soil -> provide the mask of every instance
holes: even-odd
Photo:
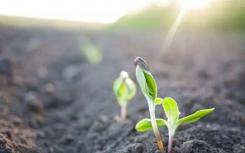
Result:
[[[119,74],[121,70],[127,70],[135,81],[133,60],[137,55],[146,59],[159,86],[159,96],[163,97],[168,96],[176,98],[183,116],[187,115],[199,109],[215,107],[215,112],[211,115],[194,124],[181,126],[176,133],[174,140],[174,153],[245,153],[245,52],[244,37],[232,35],[186,33],[178,34],[168,52],[163,52],[160,47],[165,33],[157,32],[140,33],[134,32],[121,32],[70,30],[43,28],[22,28],[0,27],[0,143],[0,153],[160,153],[158,152],[153,132],[141,133],[136,132],[134,128],[137,121],[149,116],[147,105],[143,95],[139,92],[129,105],[128,109],[129,115],[127,122],[123,123],[118,122],[113,118],[121,112],[112,92],[112,82]],[[90,64],[81,55],[78,44],[89,39],[100,48],[103,54],[103,61],[98,64]],[[157,117],[164,117],[161,107],[157,107]],[[161,129],[162,134],[167,145],[167,134],[166,129]]]

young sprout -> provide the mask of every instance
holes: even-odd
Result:
[[[140,87],[143,94],[147,100],[149,108],[150,115],[150,119],[148,118],[143,119],[136,124],[136,130],[140,132],[145,132],[150,130],[154,130],[153,131],[156,137],[158,146],[160,151],[164,153],[164,148],[158,128],[158,127],[162,127],[167,126],[169,135],[168,148],[168,153],[172,153],[173,139],[176,130],[181,124],[192,123],[198,121],[198,120],[214,111],[214,108],[200,110],[188,116],[179,119],[180,112],[179,111],[177,104],[174,99],[167,97],[163,99],[157,97],[157,85],[152,75],[149,71],[145,62],[142,58],[137,57],[135,60],[136,70],[136,77]],[[167,118],[167,120],[161,119],[155,117],[155,106],[158,105],[162,105]]]
[[[157,85],[154,78],[150,72],[146,64],[145,60],[139,57],[137,57],[134,62],[135,62],[136,68],[136,76],[137,80],[142,92],[146,99],[148,104],[150,115],[150,119],[148,118],[143,119],[136,124],[136,130],[140,132],[144,132],[149,130],[152,129],[155,135],[157,142],[159,150],[163,153],[164,151],[164,146],[163,144],[161,135],[158,128],[165,125],[165,123],[163,119],[157,119],[155,116],[155,106],[158,104],[154,102],[157,97]]]
[[[167,97],[163,99],[157,97],[156,101],[158,104],[162,104],[167,120],[162,119],[161,122],[161,126],[167,126],[168,130],[168,134],[169,138],[168,143],[168,153],[172,153],[173,141],[174,135],[178,127],[183,124],[191,123],[195,122],[209,114],[213,112],[214,110],[214,108],[206,109],[204,109],[197,111],[194,113],[190,115],[179,119],[180,112],[179,111],[178,106],[175,100],[169,97]]]
[[[114,81],[113,86],[113,90],[119,104],[120,104],[121,108],[121,120],[124,121],[126,120],[127,114],[127,105],[130,100],[135,96],[136,92],[136,86],[134,82],[130,79],[128,73],[125,71],[121,71],[120,76]]]
[[[95,44],[88,40],[87,39],[84,43],[80,44],[79,45],[81,54],[89,63],[93,64],[97,64],[101,62],[102,61],[103,55],[101,51],[96,44]]]

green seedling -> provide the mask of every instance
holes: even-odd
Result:
[[[136,126],[136,130],[140,132],[144,132],[150,130],[148,129],[152,129],[155,135],[157,143],[159,150],[163,153],[164,151],[164,146],[163,144],[161,135],[158,128],[165,125],[165,123],[163,119],[157,119],[155,116],[155,106],[158,104],[154,101],[157,97],[157,93],[158,91],[156,82],[154,78],[150,72],[147,65],[146,64],[145,60],[139,57],[137,57],[134,62],[135,62],[136,68],[136,77],[139,85],[143,94],[147,101],[149,109],[150,115],[150,119],[144,119],[138,122]]]
[[[214,108],[206,109],[204,109],[197,111],[194,113],[190,115],[179,119],[179,116],[180,114],[178,106],[176,102],[173,98],[167,97],[163,99],[159,98],[154,99],[156,100],[154,101],[159,104],[162,104],[167,120],[161,119],[159,122],[160,126],[162,127],[166,126],[168,129],[168,139],[169,137],[168,144],[168,153],[172,153],[173,141],[174,136],[177,129],[180,125],[185,124],[196,122],[207,115],[211,113],[215,110]],[[148,122],[145,122],[138,125],[138,129],[143,130],[149,130],[150,128],[146,126],[150,126]]]
[[[117,101],[121,107],[121,115],[120,119],[123,121],[125,121],[127,116],[127,106],[130,100],[135,96],[136,92],[136,86],[134,82],[130,78],[127,72],[125,71],[121,71],[120,76],[114,81],[113,86],[113,90],[115,95],[117,99]]]
[[[172,152],[173,140],[176,130],[180,125],[185,124],[196,122],[202,118],[213,112],[215,109],[216,108],[205,109],[199,110],[194,113],[190,115],[179,119],[179,116],[180,114],[178,106],[176,102],[173,98],[167,97],[163,99],[159,98],[157,99],[158,103],[162,103],[163,108],[168,121],[164,120],[166,127],[167,125],[169,136],[168,149],[168,153],[170,153]]]
[[[173,139],[174,135],[178,127],[183,124],[192,123],[198,121],[198,120],[214,111],[214,108],[200,110],[188,116],[179,119],[180,112],[179,111],[177,104],[174,99],[168,97],[163,99],[157,97],[157,85],[155,80],[151,73],[150,73],[145,61],[142,58],[138,57],[135,59],[136,71],[136,77],[139,85],[143,94],[147,100],[149,108],[150,116],[150,118],[147,118],[143,119],[137,123],[135,128],[139,132],[145,132],[150,130],[154,130],[153,131],[156,137],[158,146],[160,151],[164,153],[164,147],[162,141],[161,136],[159,132],[158,127],[163,127],[167,126],[169,135],[168,148],[168,153],[172,153]],[[162,105],[167,118],[167,120],[162,119],[158,118],[155,117],[155,106],[157,105]]]
[[[88,40],[86,41],[80,45],[80,51],[82,56],[86,58],[86,59],[89,63],[94,64],[100,63],[103,57],[103,56],[99,48],[93,43]]]

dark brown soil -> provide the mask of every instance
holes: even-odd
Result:
[[[127,70],[135,81],[133,60],[137,55],[146,59],[159,85],[159,96],[163,97],[168,96],[175,98],[178,102],[183,116],[202,108],[216,107],[215,113],[197,123],[183,126],[177,132],[174,142],[174,153],[245,153],[245,46],[244,37],[235,35],[195,34],[191,33],[179,34],[175,39],[169,52],[161,52],[161,46],[164,34],[158,32],[146,33],[111,32],[65,31],[45,28],[21,29],[1,27],[0,34],[0,153],[158,153],[153,133],[138,133],[134,130],[134,126],[138,120],[149,116],[146,102],[140,91],[129,105],[129,118],[127,123],[118,123],[113,117],[118,114],[120,109],[112,93],[112,82],[118,75],[121,70]],[[81,56],[78,43],[90,39],[102,50],[104,58],[100,64],[90,64]],[[162,133],[167,144],[167,134],[166,129],[161,129]],[[164,117],[160,106],[157,110],[159,117]]]

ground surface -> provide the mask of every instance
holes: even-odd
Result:
[[[182,126],[177,133],[174,142],[174,153],[245,153],[245,147],[245,53],[244,38],[234,35],[201,35],[189,33],[179,35],[170,48],[171,52],[161,52],[161,46],[163,34],[159,33],[140,33],[128,34],[124,32],[104,32],[96,33],[90,32],[64,31],[52,29],[20,29],[0,27],[0,126],[0,153],[142,153],[158,153],[152,132],[144,133],[137,133],[134,129],[135,122],[149,116],[146,102],[140,91],[129,105],[129,118],[127,123],[119,123],[114,120],[114,116],[118,114],[120,109],[116,102],[111,89],[112,82],[123,68],[129,72],[135,80],[133,60],[136,56],[141,56],[147,60],[159,86],[159,96],[163,97],[168,96],[175,98],[179,104],[183,116],[202,108],[216,107],[215,112],[198,123]],[[101,48],[104,56],[103,61],[99,64],[89,64],[81,55],[79,51],[79,42],[89,39]],[[159,118],[163,117],[161,107],[157,108]],[[167,140],[166,129],[162,129],[163,136]]]

